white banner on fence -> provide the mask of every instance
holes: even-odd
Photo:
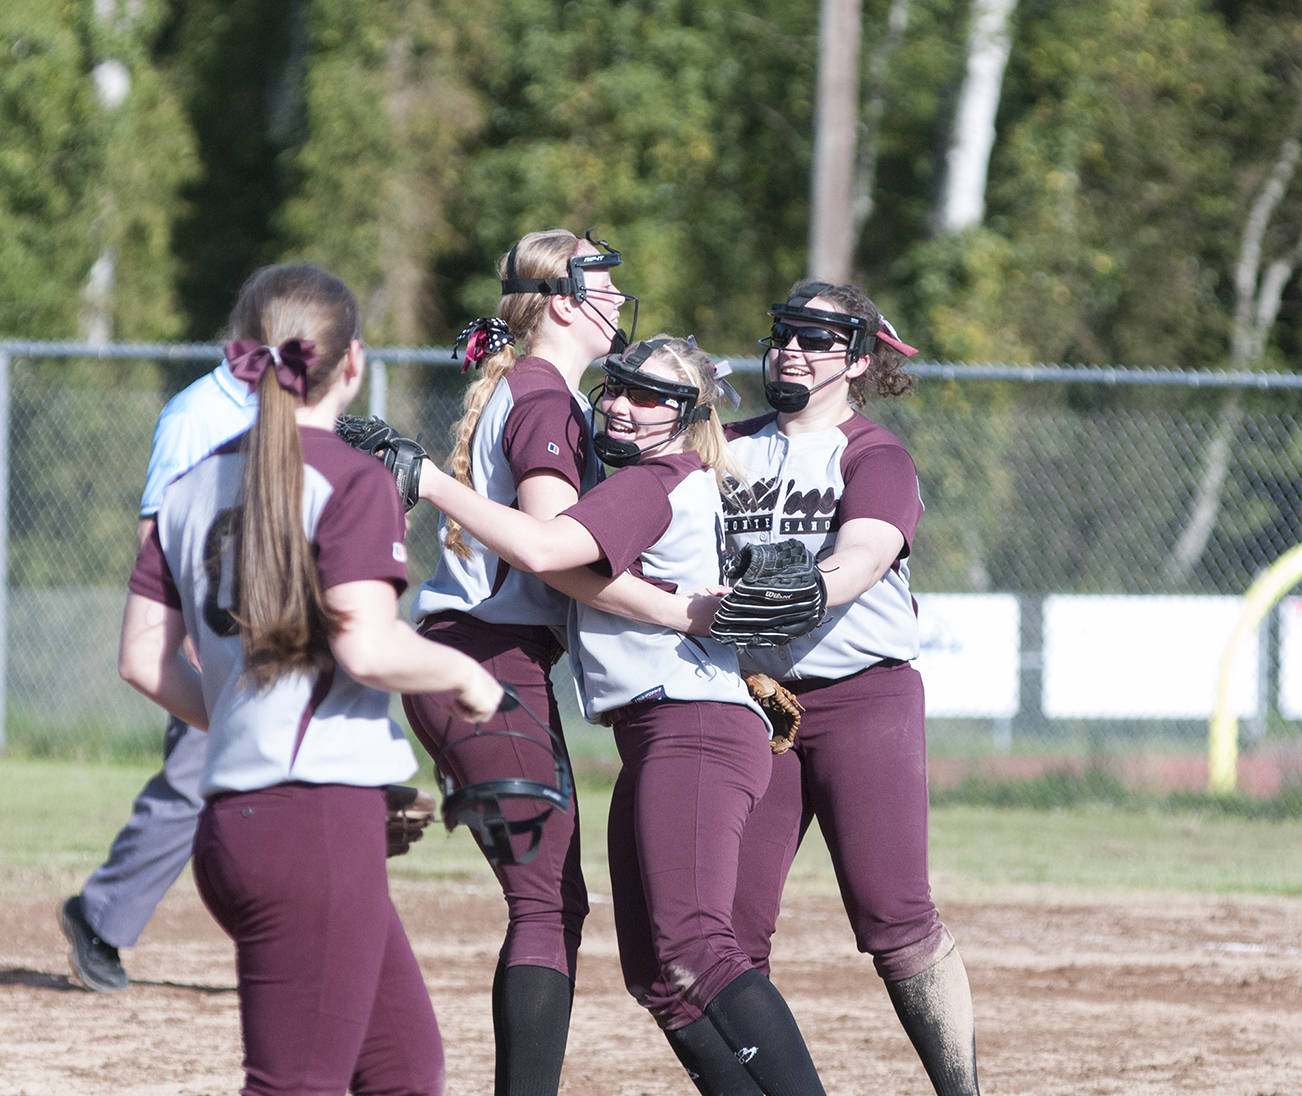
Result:
[[[1016,595],[980,594],[931,594],[917,596],[921,634],[921,653],[916,665],[925,682],[927,715],[939,717],[1011,718],[1020,708],[1020,612]]]
[[[1302,597],[1289,597],[1282,600],[1279,606],[1278,657],[1278,704],[1280,715],[1288,719],[1302,719]]]
[[[1212,713],[1226,647],[1244,606],[1241,598],[1204,596],[1049,596],[1043,601],[1043,712],[1051,718],[1206,718]],[[1258,639],[1255,634],[1241,647],[1230,684],[1230,700],[1236,716],[1256,712]]]

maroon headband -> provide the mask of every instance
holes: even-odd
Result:
[[[248,386],[251,391],[256,391],[268,367],[274,368],[277,380],[282,388],[302,398],[306,396],[308,370],[317,364],[318,358],[314,351],[315,344],[312,340],[290,339],[274,348],[252,339],[241,339],[225,344],[224,351],[233,375]]]

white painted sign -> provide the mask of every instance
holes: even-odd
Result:
[[[1224,654],[1243,607],[1242,598],[1207,596],[1059,596],[1043,599],[1043,712],[1051,718],[1207,718],[1213,710]],[[1256,712],[1258,639],[1254,634],[1240,649],[1229,685],[1233,713],[1240,716]]]
[[[915,664],[924,679],[928,717],[954,717],[1007,718],[1016,714],[1020,707],[1019,606],[1016,595],[992,594],[917,594],[922,651]]]

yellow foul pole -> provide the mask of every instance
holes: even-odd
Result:
[[[1209,770],[1208,789],[1213,794],[1229,794],[1235,791],[1237,782],[1238,725],[1229,693],[1233,667],[1243,645],[1272,607],[1302,579],[1302,545],[1298,545],[1281,556],[1254,581],[1244,596],[1242,610],[1222,659],[1215,704],[1209,727]]]

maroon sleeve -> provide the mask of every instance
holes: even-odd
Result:
[[[908,452],[896,439],[882,431],[883,436],[859,445],[852,439],[842,458],[843,489],[839,502],[839,518],[842,523],[857,518],[873,518],[887,522],[899,529],[906,541],[900,555],[908,556],[923,509],[919,493],[916,468]]]
[[[323,590],[351,581],[372,580],[390,581],[401,594],[407,584],[405,537],[405,518],[393,478],[382,463],[339,442],[345,453],[331,452],[331,457],[343,457],[326,472],[333,489],[321,512],[312,539],[317,550],[317,565]]]
[[[632,466],[618,471],[591,489],[563,514],[581,523],[595,539],[614,576],[633,566],[645,549],[656,543],[668,527],[672,514],[664,479],[652,466]]]
[[[182,608],[181,599],[162,550],[157,524],[155,521],[151,534],[140,549],[134,568],[129,580],[129,591],[177,610]]]
[[[516,485],[531,473],[544,472],[557,474],[567,480],[577,491],[581,486],[587,451],[587,426],[580,408],[567,389],[537,388],[519,394],[507,418],[502,439],[502,447]]]

